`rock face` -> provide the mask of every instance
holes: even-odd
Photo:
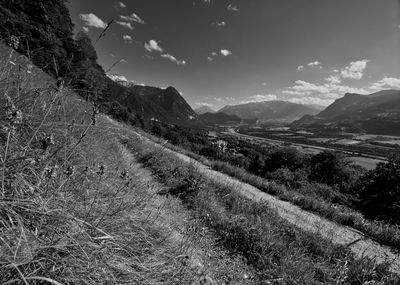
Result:
[[[363,132],[378,134],[400,135],[400,90],[386,90],[368,95],[364,95],[348,93],[343,97],[338,99],[324,110],[315,116],[305,116],[292,124],[294,127],[311,128],[323,128],[333,130],[339,130]]]
[[[320,111],[317,109],[312,107],[294,103],[283,101],[265,101],[267,102],[249,103],[232,106],[230,105],[224,107],[218,111],[231,115],[235,115],[242,119],[258,119],[262,122],[269,121],[280,121],[291,122],[295,120],[300,118],[305,115],[315,115]]]

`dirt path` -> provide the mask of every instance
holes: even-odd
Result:
[[[108,133],[113,133],[119,151],[124,158],[123,165],[119,166],[126,169],[140,179],[140,183],[145,187],[150,196],[144,215],[147,215],[146,222],[157,227],[162,227],[168,234],[168,238],[169,242],[179,249],[179,255],[175,257],[181,265],[177,270],[177,276],[195,276],[193,280],[182,279],[179,284],[188,284],[193,285],[202,284],[206,285],[217,284],[253,284],[252,276],[254,275],[249,267],[244,264],[244,260],[239,256],[234,256],[230,255],[218,246],[213,234],[191,215],[191,213],[182,203],[179,199],[170,195],[160,195],[160,193],[165,193],[166,186],[158,182],[154,177],[151,171],[138,163],[133,153],[119,142],[122,139],[137,138],[138,134],[111,120],[107,117],[102,117],[107,119],[106,124]]]
[[[156,143],[136,132],[131,131],[143,140],[167,151],[173,154],[185,163],[189,163],[196,167],[200,173],[219,183],[224,183],[245,197],[257,201],[266,201],[271,207],[275,209],[280,216],[289,222],[308,232],[317,233],[337,244],[348,246],[357,257],[361,257],[366,256],[377,261],[378,263],[387,262],[391,264],[390,268],[392,272],[400,273],[400,255],[396,254],[388,247],[380,244],[366,237],[361,233],[349,227],[343,226],[312,213],[303,210],[296,206],[284,201],[278,199],[273,196],[263,192],[256,188],[220,172],[212,170],[208,167],[193,159],[187,156],[164,147]]]

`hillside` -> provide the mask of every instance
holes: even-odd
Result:
[[[324,110],[315,116],[306,116],[299,120],[293,123],[293,127],[318,128],[325,128],[358,132],[364,132],[376,134],[400,135],[400,91],[396,90],[385,90],[368,95],[352,94],[348,93],[343,97],[338,99]]]
[[[200,107],[193,110],[199,115],[201,115],[207,113],[215,113],[216,111],[211,108],[207,106],[204,106]]]
[[[113,94],[113,98],[126,108],[131,112],[139,114],[146,118],[161,121],[167,123],[183,124],[191,122],[197,115],[175,88],[171,87],[164,89],[148,86],[142,86],[136,85],[128,87],[118,85],[111,88],[111,94]]]
[[[134,124],[143,125],[143,120],[155,119],[166,123],[185,124],[197,124],[191,121],[196,115],[191,108],[174,87],[163,90],[159,88],[144,86],[136,86],[130,87],[112,80],[107,76],[103,68],[97,63],[98,56],[91,40],[87,34],[83,32],[73,33],[73,26],[65,0],[50,0],[37,5],[27,0],[22,0],[17,2],[3,1],[0,6],[0,36],[7,45],[12,46],[17,51],[29,57],[33,63],[50,75],[57,77],[88,100],[95,101],[102,111]]]
[[[258,119],[263,122],[268,121],[283,121],[290,122],[294,120],[298,119],[307,114],[312,115],[318,114],[319,110],[303,105],[289,102],[281,101],[265,101],[267,102],[251,103],[243,104],[231,106],[231,105],[226,106],[218,111],[231,115],[235,115],[243,119]]]
[[[233,124],[237,124],[241,122],[241,120],[238,116],[234,115],[230,115],[223,113],[220,112],[216,113],[208,113],[210,112],[203,114],[198,117],[201,121],[208,125],[222,125]]]

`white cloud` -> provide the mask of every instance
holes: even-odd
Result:
[[[207,56],[207,60],[211,62],[212,60],[213,62],[214,58],[209,56],[208,58]]]
[[[122,2],[118,2],[118,7],[124,9],[128,7]]]
[[[295,85],[286,90],[281,91],[284,94],[300,96],[308,96],[312,95],[316,96],[317,95],[321,96],[326,99],[335,99],[341,97],[346,93],[370,94],[368,90],[361,88],[355,88],[343,85],[333,82],[328,83],[324,84],[315,84],[300,80],[295,81]]]
[[[205,3],[211,3],[211,0],[204,0]]]
[[[92,13],[88,13],[90,14],[80,14],[81,21],[82,20],[83,20],[87,26],[97,28],[102,28],[102,29],[106,28],[107,24],[108,23],[106,23],[94,14]]]
[[[134,28],[131,23],[128,22],[116,21],[116,23],[122,26],[131,30],[135,29]]]
[[[352,62],[351,61],[350,65],[341,70],[341,74],[342,78],[353,79],[359,80],[360,79],[363,77],[363,73],[367,66],[367,65],[370,61],[371,60],[364,59],[363,60]]]
[[[395,89],[400,89],[400,79],[398,78],[388,77],[384,77],[384,78],[374,83],[373,83],[371,87],[368,87],[372,90],[376,90]]]
[[[127,42],[132,42],[133,40],[131,36],[129,35],[123,35],[123,39]]]
[[[221,55],[226,56],[232,55],[232,52],[229,50],[225,49],[221,49],[220,51]]]
[[[226,100],[222,98],[218,98],[216,97],[213,99],[220,103],[224,103],[225,101]]]
[[[267,95],[257,94],[259,95],[255,95],[248,97],[248,100],[241,101],[240,104],[255,103],[269,101],[273,101],[278,99],[278,97],[274,94],[265,94]]]
[[[304,67],[305,66],[301,65],[297,67],[297,70],[298,72],[304,69]]]
[[[237,6],[232,4],[230,4],[227,6],[227,10],[229,11],[238,12],[239,10]]]
[[[224,21],[220,21],[222,22],[216,22],[216,24],[218,27],[222,27],[226,26],[226,22]]]
[[[315,97],[299,97],[301,98],[296,98],[288,99],[287,101],[294,103],[301,104],[314,104],[326,106],[330,105],[335,100],[331,99],[326,99]]]
[[[178,65],[186,65],[186,61],[182,60],[178,60],[173,56],[169,54],[162,54],[161,57],[165,58],[177,64]]]
[[[111,79],[116,82],[127,82],[128,80],[125,76],[118,74],[107,74],[107,76]]]
[[[341,80],[338,75],[332,75],[329,77],[324,79],[327,81],[332,84],[340,84],[341,82]]]
[[[152,52],[152,51],[163,52],[163,50],[155,40],[150,40],[149,43],[145,43],[144,46],[147,51]]]
[[[264,83],[263,81],[262,86],[267,86],[269,84],[265,82]]]
[[[307,64],[307,65],[311,67],[320,66],[321,63],[318,61],[313,61],[315,62],[311,62]]]
[[[214,52],[213,51],[211,55],[215,57],[218,56],[218,53]]]
[[[82,27],[82,30],[86,33],[90,32],[89,31],[89,28],[87,27]]]
[[[215,105],[211,103],[200,102],[197,102],[194,104],[200,107],[205,106],[211,107]]]
[[[133,13],[129,16],[126,16],[120,15],[120,18],[125,21],[132,22],[140,23],[141,24],[145,24],[144,20],[141,19],[137,14]]]

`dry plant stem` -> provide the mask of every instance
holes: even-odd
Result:
[[[36,136],[38,132],[44,123],[51,111],[52,107],[56,100],[59,94],[59,92],[57,92],[55,97],[52,101],[41,122],[34,132],[32,136],[29,140],[25,147],[25,149],[23,155],[24,156],[25,156],[30,144],[31,144],[33,140]]]
[[[5,196],[5,174],[6,164],[7,156],[11,134],[12,130],[10,129],[8,132],[6,146],[3,161],[2,178],[2,198],[6,197]]]

